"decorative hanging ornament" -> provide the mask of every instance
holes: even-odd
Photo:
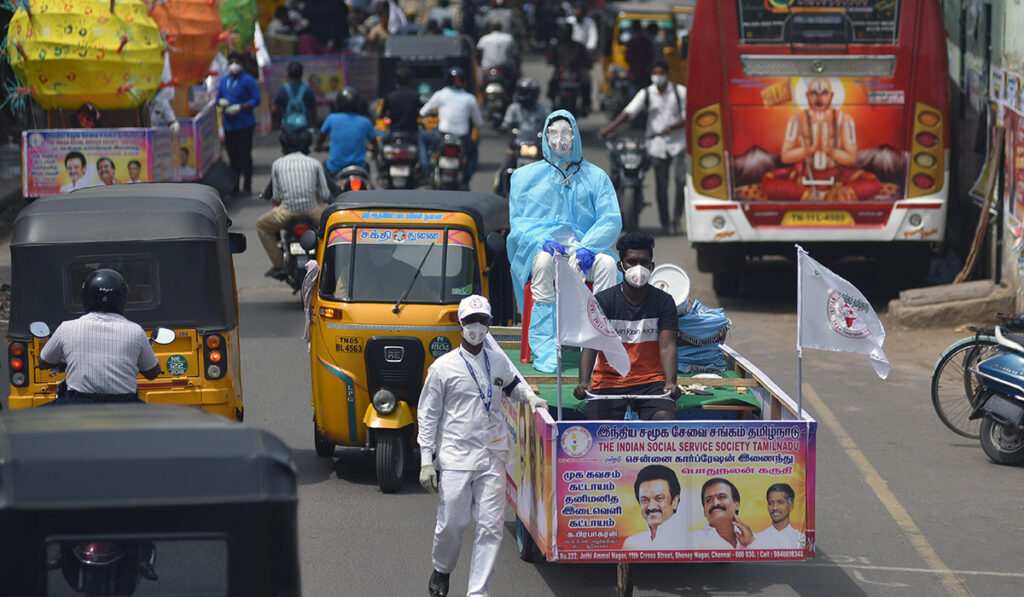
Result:
[[[220,14],[224,30],[237,36],[231,46],[231,50],[244,53],[253,47],[253,43],[258,12],[256,0],[220,0]]]
[[[156,0],[150,13],[167,40],[172,72],[179,85],[188,86],[198,84],[208,75],[209,67],[219,48],[222,25],[220,13],[216,2],[209,0]]]

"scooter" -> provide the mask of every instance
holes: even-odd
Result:
[[[334,182],[342,192],[366,190],[371,189],[370,179],[370,175],[368,171],[360,166],[356,165],[351,165],[344,168],[334,175]]]
[[[542,159],[543,155],[540,143],[540,133],[531,134],[519,129],[513,129],[509,152],[516,157],[515,167],[502,169],[498,174],[495,192],[503,197],[508,198],[510,193],[510,181],[514,170]]]
[[[510,102],[510,97],[508,79],[509,68],[505,66],[489,67],[483,75],[484,89],[484,102],[485,118],[491,122],[492,126],[496,128],[501,124],[506,110]]]
[[[156,548],[152,541],[91,541],[62,542],[56,555],[47,562],[47,570],[59,570],[71,589],[78,593],[93,595],[133,595],[142,578],[155,582],[159,578],[154,568],[156,560]]]
[[[293,295],[300,291],[306,274],[305,264],[311,259],[315,259],[315,253],[309,253],[300,245],[300,240],[304,232],[316,229],[317,223],[310,217],[303,215],[297,215],[290,218],[284,227],[278,231],[278,240],[277,244],[282,254],[284,262],[284,274],[279,279],[287,283],[293,290]]]
[[[997,463],[1010,465],[1024,463],[1024,335],[1007,332],[1002,325],[995,327],[994,335],[1000,347],[994,355],[979,362],[969,370],[971,374],[975,375],[979,385],[972,402],[973,410],[970,419],[983,418],[980,428],[981,446],[990,459]]]
[[[567,110],[576,115],[581,93],[581,80],[580,73],[573,69],[569,69],[565,67],[559,67],[558,72],[558,88],[555,100],[556,109],[560,109]]]
[[[643,195],[643,183],[644,173],[651,165],[644,138],[620,137],[604,141],[610,161],[609,173],[618,197],[624,232],[638,230],[639,215],[645,205]]]
[[[381,186],[388,189],[410,189],[416,187],[419,175],[419,164],[416,134],[405,131],[393,131],[388,129],[381,138],[380,150],[377,154],[377,168]]]
[[[459,136],[445,133],[435,148],[431,158],[433,169],[431,176],[431,187],[440,190],[459,190],[463,188],[463,175],[467,158],[467,153],[463,143]]]

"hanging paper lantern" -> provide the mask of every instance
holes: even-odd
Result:
[[[77,109],[88,101],[100,109],[121,109],[137,107],[149,99],[159,88],[162,70],[164,41],[143,0],[34,0],[30,2],[19,0],[17,10],[10,23],[6,48],[12,67],[20,82],[44,109]]]
[[[165,0],[156,4],[150,13],[167,39],[168,48],[173,76],[179,86],[189,86],[200,83],[209,73],[209,67],[219,48],[219,36],[222,30],[221,16],[215,0]]]
[[[240,52],[245,52],[253,46],[253,42],[258,11],[256,0],[222,0],[220,4],[220,14],[224,30],[236,35],[237,42],[233,43],[231,49]]]

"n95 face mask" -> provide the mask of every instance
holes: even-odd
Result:
[[[560,158],[569,158],[572,152],[574,137],[573,129],[570,123],[564,120],[560,120],[548,126],[547,135],[549,148]]]
[[[648,282],[652,273],[652,271],[640,265],[637,265],[624,271],[624,279],[627,283],[636,288],[640,288],[646,285]]]
[[[233,75],[239,75],[242,71],[242,66],[238,63],[231,63],[228,68],[229,73]]]
[[[482,343],[486,337],[486,336],[490,327],[482,323],[474,323],[463,326],[462,331],[463,338],[471,345],[476,346]]]

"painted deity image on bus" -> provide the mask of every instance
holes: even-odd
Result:
[[[903,197],[906,181],[906,154],[900,147],[905,106],[903,92],[878,82],[824,76],[810,77],[746,79],[732,88],[741,100],[733,106],[733,146],[736,153],[732,160],[733,195],[740,201],[830,202],[893,201]]]

